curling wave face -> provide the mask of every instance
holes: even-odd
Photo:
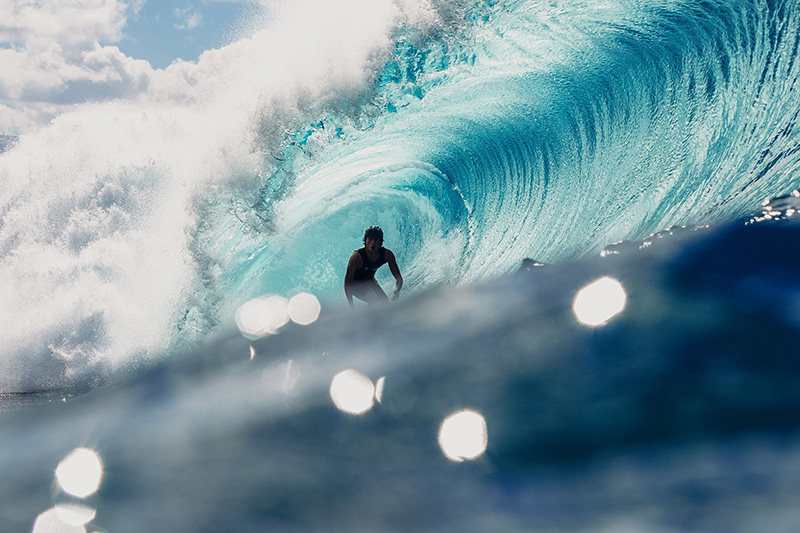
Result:
[[[597,252],[612,242],[639,238],[674,225],[723,222],[752,214],[764,199],[783,195],[797,187],[798,141],[794,125],[800,104],[792,95],[800,69],[795,60],[800,36],[800,11],[791,2],[739,1],[565,2],[547,6],[539,2],[478,3],[468,8],[440,1],[411,9],[411,3],[348,1],[326,7],[309,2],[275,13],[265,29],[231,45],[240,59],[223,63],[224,48],[201,58],[199,65],[215,64],[215,74],[197,85],[195,98],[184,106],[167,109],[141,102],[119,102],[86,107],[61,118],[43,132],[23,138],[0,158],[0,274],[4,288],[2,356],[9,369],[0,382],[0,391],[102,381],[109,370],[182,347],[230,324],[237,305],[262,293],[315,292],[326,307],[340,299],[342,268],[367,225],[381,224],[413,294],[442,284],[463,284],[494,277],[515,269],[525,256],[551,263]]]

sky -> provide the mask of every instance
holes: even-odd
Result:
[[[135,98],[158,89],[164,98],[182,99],[181,80],[187,77],[187,72],[206,50],[217,49],[239,39],[252,20],[262,13],[257,0],[0,0],[0,135],[17,135],[42,128],[58,115],[84,102],[121,98]]]
[[[188,61],[196,61],[203,51],[225,45],[237,37],[235,30],[250,12],[248,4],[230,1],[166,0],[150,0],[144,2],[137,15],[129,20],[124,31],[125,35],[117,45],[124,54],[130,57],[148,60],[154,68],[165,68],[178,58]]]

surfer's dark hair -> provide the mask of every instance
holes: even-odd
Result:
[[[364,242],[366,245],[366,239],[371,238],[380,242],[383,243],[383,233],[382,229],[378,226],[371,226],[366,229],[364,236]]]

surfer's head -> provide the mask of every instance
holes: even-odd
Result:
[[[367,228],[364,235],[364,242],[365,246],[368,238],[374,240],[380,247],[383,242],[383,233],[382,229],[378,226],[372,226]]]

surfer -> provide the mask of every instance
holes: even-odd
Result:
[[[345,292],[349,305],[354,307],[353,296],[369,304],[388,302],[388,298],[374,277],[377,270],[384,264],[388,263],[391,272],[395,279],[396,284],[392,299],[396,301],[403,284],[403,280],[396,262],[394,254],[390,250],[383,247],[383,230],[377,226],[370,226],[365,232],[363,241],[365,246],[353,252],[348,262],[344,285]]]

